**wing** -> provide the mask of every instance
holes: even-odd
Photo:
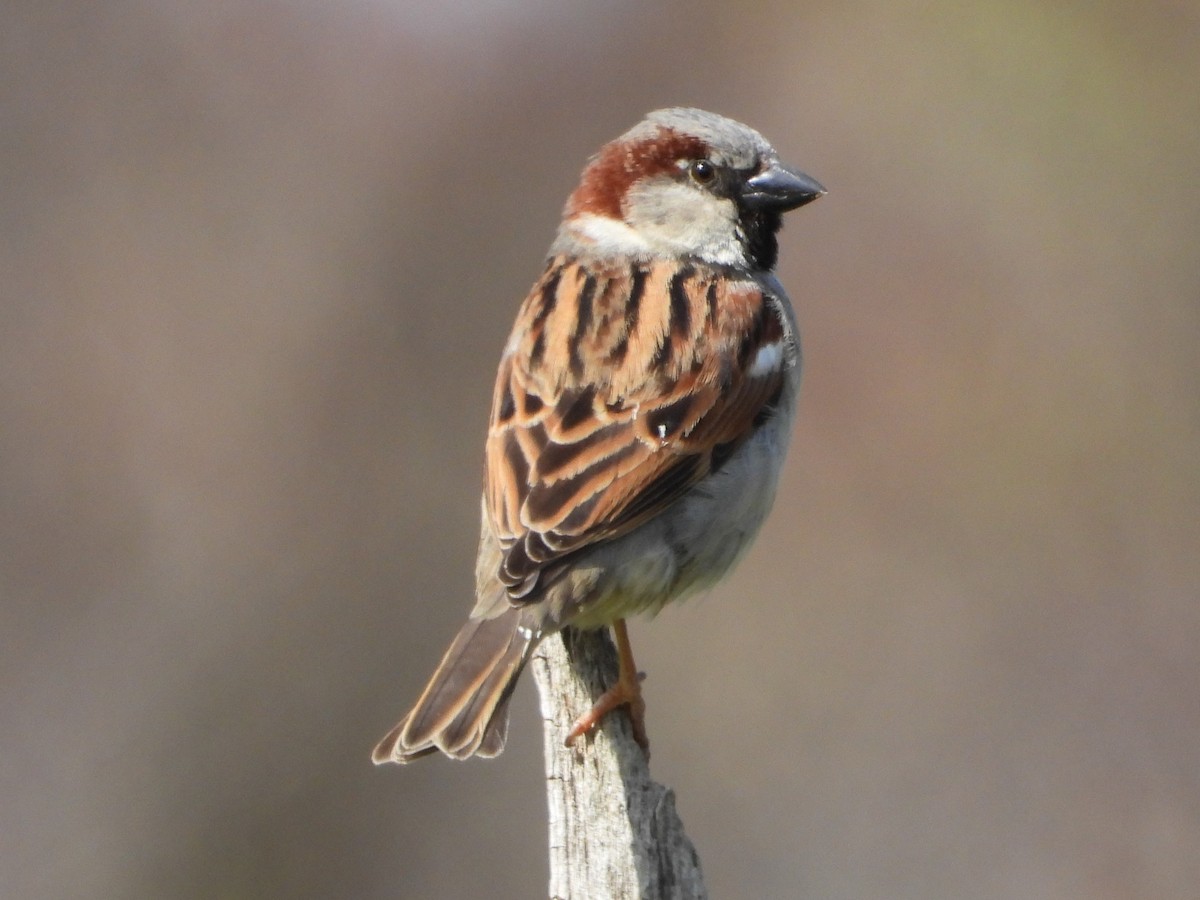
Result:
[[[601,269],[561,257],[552,259],[522,307],[498,372],[486,451],[485,501],[502,553],[499,575],[514,603],[530,597],[546,570],[587,546],[622,536],[654,517],[721,464],[768,417],[783,388],[786,367],[794,363],[790,328],[777,301],[757,281],[702,264],[654,261]]]

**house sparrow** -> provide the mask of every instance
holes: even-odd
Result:
[[[676,108],[656,111],[592,157],[568,203],[544,271],[522,305],[500,361],[487,438],[476,605],[411,712],[375,747],[373,761],[404,763],[439,749],[452,758],[495,757],[506,744],[509,696],[538,641],[564,628],[614,626],[620,658],[619,680],[569,732],[568,741],[589,730],[612,708],[629,705],[638,741],[646,748],[639,684],[623,620],[627,615],[658,612],[665,604],[710,586],[725,575],[748,547],[771,507],[789,438],[800,371],[800,350],[792,307],[773,273],[782,214],[824,194],[818,182],[781,164],[774,149],[756,131],[729,119],[696,109]]]

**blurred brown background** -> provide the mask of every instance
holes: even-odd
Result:
[[[780,263],[806,335],[806,373],[798,427],[776,511],[751,557],[714,595],[633,628],[647,682],[655,776],[674,787],[715,898],[1193,898],[1200,880],[1200,12],[1191,2],[837,3],[259,2],[8,3],[0,15],[0,894],[6,898],[537,897],[546,891],[544,803],[533,687],[521,685],[509,751],[497,761],[374,769],[368,750],[410,703],[470,605],[482,438],[495,363],[518,302],[539,270],[561,206],[588,154],[659,105],[698,104],[753,124],[831,193],[788,220]]]

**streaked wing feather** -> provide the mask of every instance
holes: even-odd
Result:
[[[783,385],[785,324],[758,282],[699,265],[661,261],[600,270],[557,257],[525,301],[498,374],[487,446],[485,494],[488,512],[503,552],[500,575],[514,601],[532,595],[541,571],[587,546],[622,536],[656,516],[722,462],[756,428]]]

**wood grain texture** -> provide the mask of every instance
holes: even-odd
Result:
[[[684,831],[671,790],[651,780],[647,757],[634,741],[628,719],[621,711],[608,715],[592,736],[565,747],[562,740],[578,713],[585,711],[617,676],[617,654],[606,630],[582,631],[569,629],[544,641],[529,663],[538,686],[543,722],[549,819],[551,900],[602,900],[607,897],[634,900],[701,900],[708,897],[696,851]]]

